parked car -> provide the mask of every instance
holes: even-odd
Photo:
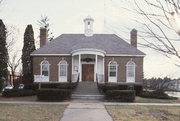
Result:
[[[24,84],[19,84],[18,87],[18,89],[24,89]]]
[[[13,87],[12,85],[6,85],[8,86],[4,87],[2,91],[6,90],[6,89],[10,90],[14,88]]]

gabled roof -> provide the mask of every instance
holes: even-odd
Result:
[[[84,49],[88,48],[93,49],[97,49],[105,51],[107,55],[113,54],[116,55],[142,56],[146,55],[144,53],[131,45],[116,35],[114,34],[95,34],[92,36],[88,37],[83,34],[63,34],[53,40],[42,47],[34,51],[31,55],[51,55],[56,54],[54,55],[63,54],[71,54],[72,51],[79,49]]]

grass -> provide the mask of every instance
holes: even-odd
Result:
[[[63,114],[64,109],[65,111],[66,105],[57,105],[51,104],[45,105],[29,104],[0,104],[0,121],[59,121]]]
[[[115,121],[180,121],[180,106],[106,106],[106,108],[109,113],[113,119]]]
[[[149,98],[145,98],[137,96],[136,97],[134,102],[137,103],[180,103],[180,99],[159,99]]]

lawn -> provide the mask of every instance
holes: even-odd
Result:
[[[136,95],[135,102],[136,103],[180,103],[180,99],[159,99],[149,98],[145,98],[137,96]]]
[[[180,106],[106,106],[106,108],[109,114],[110,114],[114,121],[180,121]]]
[[[63,105],[47,104],[41,105],[33,104],[35,105],[29,104],[0,104],[0,121],[59,121],[63,114],[63,112],[65,109],[67,105]]]

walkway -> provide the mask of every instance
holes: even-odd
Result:
[[[103,104],[104,103],[70,103],[70,104],[65,111],[63,116],[61,120],[59,121],[113,121],[109,114],[107,112]]]

